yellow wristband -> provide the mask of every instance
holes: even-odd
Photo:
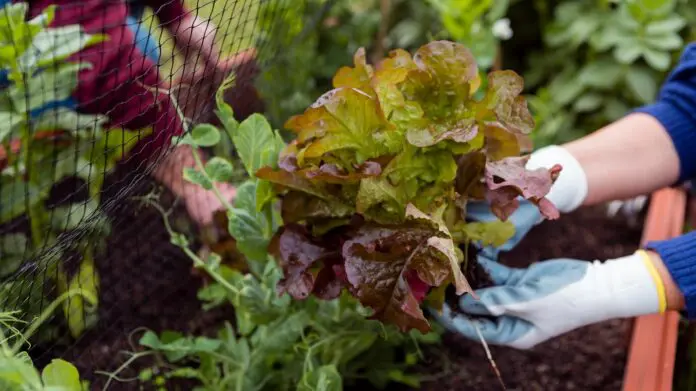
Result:
[[[643,250],[638,250],[637,253],[639,253],[645,265],[653,279],[657,288],[658,298],[659,313],[664,313],[666,309],[667,304],[666,299],[666,294],[664,284],[648,253]]]

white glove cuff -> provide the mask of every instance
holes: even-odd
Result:
[[[597,270],[596,277],[605,281],[598,281],[598,287],[605,287],[607,296],[605,299],[610,303],[607,309],[607,318],[622,318],[663,312],[665,304],[664,290],[660,276],[645,252],[641,250],[629,256],[606,261],[602,264],[596,264],[592,266]]]
[[[556,164],[562,165],[562,171],[552,187],[547,197],[556,207],[561,213],[569,213],[581,206],[587,196],[588,190],[588,185],[586,175],[582,167],[575,157],[573,156],[563,147],[554,145],[542,148],[532,153],[527,163],[526,168],[531,170],[539,168],[550,168]]]

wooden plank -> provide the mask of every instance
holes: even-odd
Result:
[[[639,317],[635,320],[624,377],[623,391],[672,391],[672,386],[678,329],[679,314],[671,310],[664,314],[644,316]],[[682,233],[686,207],[686,193],[682,189],[666,188],[653,193],[644,228],[642,243],[657,240],[664,240],[677,236]]]

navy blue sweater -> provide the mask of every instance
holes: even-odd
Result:
[[[696,44],[690,44],[686,48],[678,64],[662,87],[657,101],[653,104],[635,110],[652,115],[664,126],[671,138],[679,156],[680,162],[680,181],[696,178]],[[685,296],[688,316],[692,319],[696,319],[696,230],[674,239],[648,243],[647,247],[659,253],[672,276]]]

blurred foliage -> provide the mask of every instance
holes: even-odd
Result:
[[[261,75],[258,86],[267,105],[267,117],[277,128],[292,115],[299,113],[329,88],[332,71],[352,62],[352,55],[358,47],[365,47],[372,61],[389,50],[397,47],[411,50],[429,40],[446,39],[461,42],[472,49],[483,71],[498,65],[524,74],[529,103],[538,124],[533,139],[536,147],[568,141],[593,131],[626,114],[632,109],[653,101],[668,72],[676,63],[686,43],[694,37],[696,22],[696,0],[436,0],[418,1],[396,0],[307,0],[303,8],[280,0],[271,0],[260,10],[261,30],[257,44],[261,57],[274,59],[273,65]],[[281,47],[291,48],[285,53],[271,52],[270,48],[278,45],[263,45],[270,40],[283,40]],[[384,26],[380,26],[384,3],[388,3],[390,10]]]
[[[542,36],[544,46],[529,56],[525,77],[527,88],[535,93],[529,100],[537,121],[535,146],[569,141],[599,128],[627,114],[632,109],[654,101],[667,72],[677,63],[679,54],[694,33],[692,27],[696,18],[696,2],[692,0],[626,0],[620,1],[602,0],[582,2],[567,0],[563,1],[534,1],[535,8],[543,25]]]
[[[381,13],[379,0],[307,0],[303,6],[282,0],[271,0],[262,7],[260,14],[258,50],[261,58],[273,58],[273,66],[264,72],[259,79],[258,88],[267,105],[266,116],[274,126],[281,127],[284,121],[292,115],[300,113],[324,92],[331,88],[331,78],[338,68],[352,63],[353,54],[361,47],[365,47],[372,59],[393,48],[413,49],[428,41],[440,27],[439,14],[425,1],[391,0],[387,29],[383,40],[378,47],[376,40],[380,29]],[[277,47],[291,47],[286,53],[270,52]],[[283,42],[280,46],[276,40]],[[276,43],[268,45],[272,40]]]

